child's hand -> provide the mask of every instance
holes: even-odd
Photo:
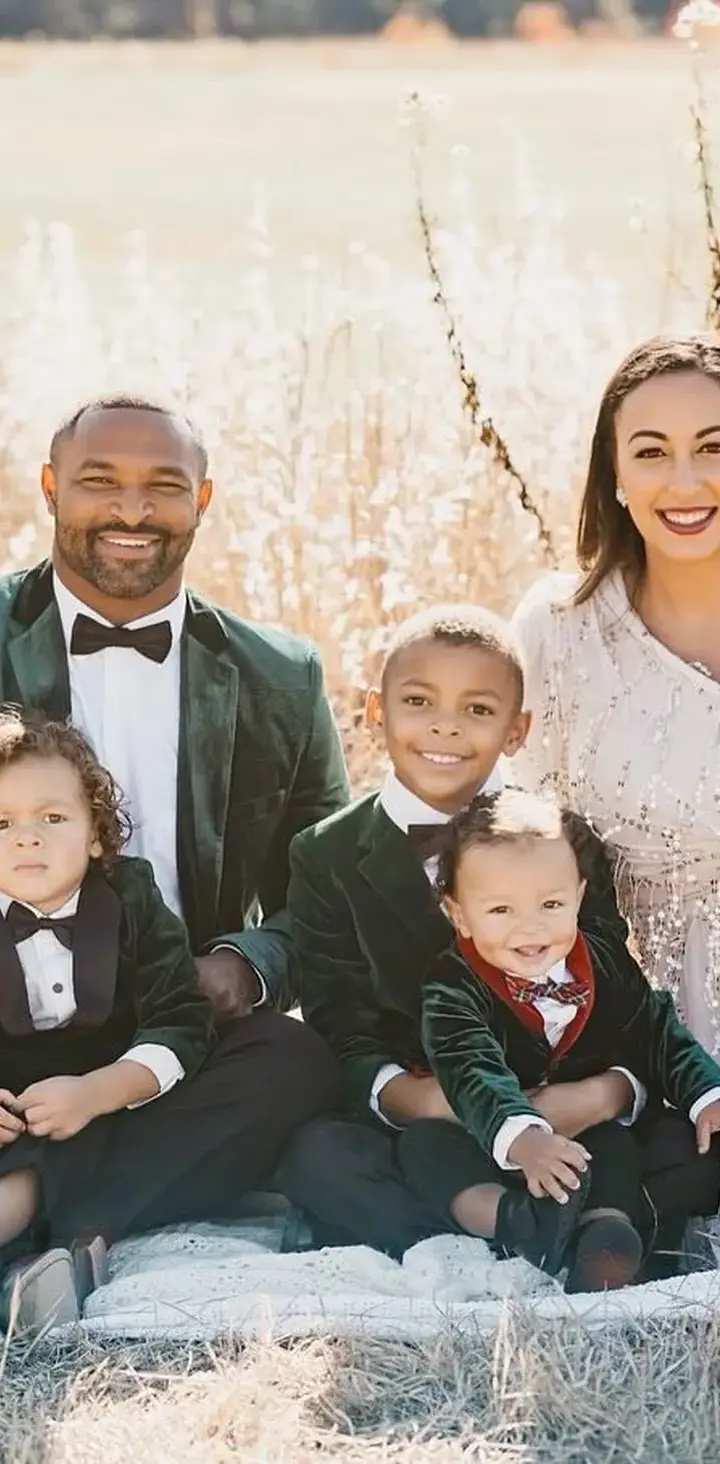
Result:
[[[25,1131],[26,1127],[22,1117],[17,1114],[18,1100],[9,1090],[0,1089],[0,1147],[4,1146],[13,1142]]]
[[[530,1193],[536,1198],[551,1197],[561,1204],[566,1204],[569,1191],[577,1189],[579,1185],[577,1174],[586,1171],[591,1156],[581,1144],[535,1126],[526,1128],[514,1141],[508,1151],[508,1159],[519,1166],[525,1175]]]
[[[28,1131],[35,1137],[47,1137],[54,1141],[69,1139],[85,1127],[96,1115],[91,1106],[91,1087],[83,1076],[55,1076],[31,1085],[18,1097],[17,1102],[24,1115]]]
[[[720,1132],[720,1100],[715,1100],[702,1110],[695,1122],[697,1146],[699,1154],[704,1154],[708,1152],[713,1134]]]

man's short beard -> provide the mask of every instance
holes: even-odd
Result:
[[[119,534],[132,532],[120,525],[104,526],[98,529],[82,530],[71,528],[56,521],[56,544],[60,554],[67,565],[78,577],[109,597],[119,599],[139,599],[145,597],[166,582],[183,564],[192,545],[195,535],[195,528],[183,536],[174,536],[163,530],[153,529],[153,534],[160,538],[157,555],[151,560],[141,563],[126,562],[112,565],[103,560],[95,550],[99,534],[114,531]]]

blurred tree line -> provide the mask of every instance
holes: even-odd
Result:
[[[0,35],[17,37],[40,32],[54,37],[81,38],[99,35],[145,37],[182,37],[216,33],[249,37],[269,35],[356,34],[377,31],[400,6],[397,0],[0,0]],[[458,35],[473,36],[510,34],[523,0],[416,0],[412,8],[439,16]],[[659,23],[668,15],[670,0],[623,0],[641,21]],[[581,23],[603,14],[603,0],[564,0],[564,8],[571,23]]]

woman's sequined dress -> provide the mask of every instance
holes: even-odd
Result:
[[[531,588],[513,618],[529,664],[526,703],[535,717],[526,749],[514,760],[518,781],[534,788],[551,787],[573,808],[588,815],[614,851],[619,904],[630,924],[639,959],[652,983],[670,989],[695,1036],[716,1056],[720,1051],[720,687],[702,668],[683,662],[653,637],[630,606],[621,575],[610,576],[587,603],[577,608],[570,603],[577,577],[553,573]]]

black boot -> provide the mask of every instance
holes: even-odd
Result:
[[[573,1237],[590,1188],[590,1168],[578,1175],[579,1187],[569,1192],[567,1201],[564,1205],[551,1198],[536,1199],[526,1191],[505,1191],[498,1207],[495,1241],[510,1255],[520,1256],[547,1273],[555,1275],[561,1270],[566,1253]]]
[[[589,1293],[617,1289],[631,1284],[637,1280],[643,1264],[643,1243],[639,1233],[628,1219],[617,1216],[605,1216],[591,1221],[580,1231],[565,1288],[568,1293]]]

